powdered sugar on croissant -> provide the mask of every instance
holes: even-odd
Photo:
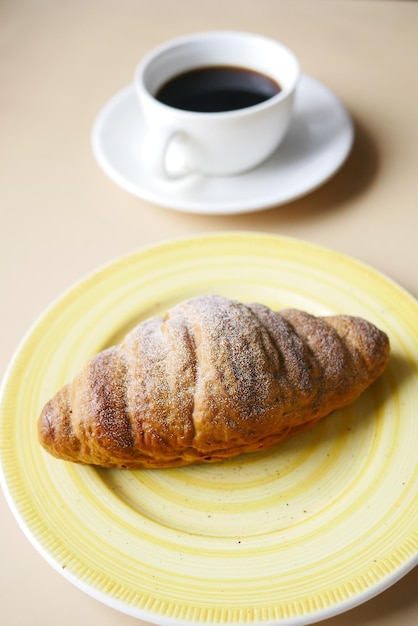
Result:
[[[263,449],[276,443],[285,437],[312,426],[321,418],[355,400],[385,369],[389,355],[389,341],[385,333],[361,318],[345,316],[316,317],[304,312],[290,309],[276,312],[260,304],[243,304],[218,295],[196,297],[172,308],[166,315],[152,318],[140,324],[127,335],[121,345],[110,348],[93,357],[75,379],[60,390],[45,406],[39,419],[39,438],[45,449],[60,459],[106,467],[135,468],[169,467],[228,459],[238,454]]]

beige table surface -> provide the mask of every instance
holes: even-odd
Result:
[[[418,292],[418,2],[363,0],[211,0],[207,2],[184,0],[1,0],[0,5],[0,294],[0,376],[4,372],[22,335],[48,304],[81,277],[103,263],[135,249],[171,238],[205,232],[238,229],[288,235],[320,243],[361,259],[392,278],[417,298]],[[356,137],[352,152],[344,168],[328,183],[306,197],[274,209],[244,215],[213,217],[170,211],[134,198],[111,182],[97,166],[90,148],[90,131],[96,113],[112,94],[132,81],[133,68],[144,53],[167,38],[194,31],[215,28],[253,30],[281,40],[298,54],[304,72],[324,82],[345,102],[355,121]],[[6,626],[36,626],[69,625],[132,626],[145,623],[114,611],[78,590],[56,572],[35,551],[16,524],[2,495],[0,499],[0,622]],[[411,626],[418,623],[417,568],[375,599],[325,622],[330,625]]]

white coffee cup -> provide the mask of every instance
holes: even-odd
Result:
[[[194,172],[209,176],[223,176],[241,173],[256,167],[270,156],[280,144],[290,125],[294,97],[300,74],[300,68],[297,58],[289,49],[274,40],[255,34],[231,31],[208,31],[178,38],[161,45],[146,55],[136,68],[134,82],[146,130],[143,145],[143,162],[152,174],[166,180],[176,180]],[[171,79],[186,72],[203,67],[234,67],[260,73],[279,85],[280,91],[260,103],[232,110],[208,111],[186,110],[160,101],[157,96],[161,88]]]

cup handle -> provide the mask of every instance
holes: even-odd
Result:
[[[172,181],[181,180],[194,171],[187,157],[187,135],[185,132],[171,128],[163,128],[156,131],[150,131],[146,139],[144,149],[144,159],[153,175],[161,179]]]

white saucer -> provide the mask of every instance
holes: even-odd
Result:
[[[311,77],[303,75],[296,96],[294,118],[286,137],[274,155],[256,169],[238,176],[218,177],[190,176],[185,180],[173,182],[158,181],[149,176],[141,161],[141,142],[144,131],[142,118],[133,85],[126,87],[115,95],[102,109],[95,120],[92,132],[92,148],[98,163],[111,180],[127,191],[152,203],[171,209],[194,213],[209,214],[230,214],[248,212],[276,206],[288,202],[304,195],[321,185],[337,171],[347,157],[352,145],[354,133],[352,121],[344,105],[327,87]]]

